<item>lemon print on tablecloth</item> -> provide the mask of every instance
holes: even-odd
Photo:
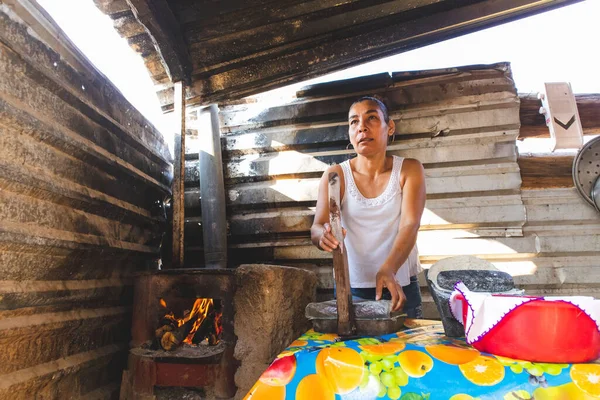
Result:
[[[456,394],[449,398],[451,399],[448,400],[475,400],[475,398],[467,394]]]
[[[325,377],[316,374],[312,374],[304,377],[299,383],[296,390],[295,397],[296,400],[335,400],[335,395],[333,389]]]
[[[315,365],[317,374],[328,382],[336,394],[345,394],[350,392],[359,386],[362,380],[364,372],[364,363],[362,358],[356,350],[344,347],[334,347],[332,348],[325,348],[321,350],[317,356]]]
[[[452,345],[446,345],[443,344],[439,345],[435,345],[425,346],[425,348],[430,355],[436,359],[448,364],[459,365],[467,363],[477,358],[481,353],[477,350],[472,348],[460,347]]]
[[[600,397],[600,364],[576,364],[571,367],[570,376],[575,385],[584,392],[591,396]]]
[[[505,373],[505,369],[503,365],[494,358],[486,356],[480,356],[472,361],[458,366],[460,370],[467,380],[479,386],[492,386],[498,384],[504,379]]]

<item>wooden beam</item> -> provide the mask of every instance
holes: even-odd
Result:
[[[185,169],[184,165],[185,161],[185,93],[183,82],[177,82],[174,84],[175,92],[175,102],[174,106],[175,120],[174,129],[175,133],[174,158],[174,173],[172,193],[173,193],[173,225],[172,268],[179,268],[184,266],[184,226],[185,220],[184,209],[184,177]]]
[[[519,95],[521,101],[520,110],[521,130],[520,128],[519,139],[532,138],[549,138],[550,134],[545,122],[544,116],[538,113],[541,106],[541,101],[537,99],[537,95]],[[575,96],[582,125],[584,131],[584,135],[593,135],[600,134],[600,94],[581,94]]]
[[[522,183],[521,188],[526,189],[559,188],[565,188],[574,187],[572,176],[572,168],[574,156],[543,155],[541,156],[519,156],[518,162],[521,172]]]
[[[144,26],[162,59],[165,69],[172,82],[183,81],[189,84],[192,65],[185,41],[179,27],[179,23],[172,12],[166,0],[126,0],[137,20]]]
[[[349,269],[346,249],[344,243],[344,237],[341,224],[340,191],[340,178],[336,172],[329,173],[328,180],[330,221],[332,233],[340,244],[333,252],[333,262],[336,286],[337,322],[337,331],[340,336],[350,336],[356,334],[356,326],[349,274]]]

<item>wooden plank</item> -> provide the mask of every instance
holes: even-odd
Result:
[[[402,0],[393,0],[391,1],[381,2],[354,10],[340,11],[333,15],[322,12],[310,13],[296,18],[292,21],[287,20],[270,24],[259,25],[252,28],[227,35],[220,35],[210,38],[189,37],[190,43],[190,51],[194,60],[194,72],[209,71],[212,66],[226,64],[245,55],[263,52],[282,44],[298,42],[311,43],[318,37],[329,34],[332,30],[349,30],[356,29],[358,25],[369,22],[383,15],[390,18],[396,14],[402,14],[435,3],[435,0],[423,0],[407,3]],[[297,28],[302,25],[302,29]]]
[[[565,188],[574,187],[572,175],[572,168],[574,156],[536,155],[531,155],[527,156],[523,155],[518,157],[518,162],[523,182],[521,187],[525,189],[556,188]]]
[[[71,386],[77,383],[77,375],[87,373],[86,369],[92,369],[99,377],[106,374],[101,372],[104,367],[107,371],[114,370],[118,364],[113,362],[116,356],[122,361],[122,353],[127,347],[126,343],[119,343],[106,346],[93,350],[76,354],[63,359],[59,359],[4,375],[0,381],[0,396],[17,400],[26,400],[31,398],[31,393],[43,393],[45,389],[52,393],[63,394],[69,396],[73,394],[73,388],[82,386]],[[88,384],[98,382],[98,379],[88,375],[89,380]],[[85,384],[85,378],[81,383]]]
[[[152,202],[158,200],[161,195],[148,191],[144,192],[136,187],[132,187],[132,182],[124,176],[119,179],[98,167],[94,167],[80,159],[59,151],[55,147],[42,144],[35,138],[22,134],[23,130],[7,126],[7,120],[0,109],[0,124],[5,134],[0,137],[0,186],[7,190],[15,191],[61,203],[70,202],[73,207],[88,210],[110,217],[116,212],[121,220],[124,214],[152,217],[148,209],[153,207]],[[29,161],[23,165],[23,160]]]
[[[304,1],[294,0],[276,1],[254,1],[245,1],[242,9],[229,12],[223,11],[232,6],[227,3],[215,10],[207,11],[201,10],[200,7],[187,7],[179,11],[181,20],[186,21],[186,38],[191,43],[202,42],[217,37],[236,37],[242,34],[252,36],[252,32],[265,35],[263,27],[277,31],[280,36],[285,28],[290,36],[294,32],[289,30],[299,25],[310,32],[310,27],[305,24],[317,22],[317,28],[323,29],[318,24],[320,20],[327,27],[323,17],[346,15],[357,9],[362,9],[361,1],[351,0],[341,3],[335,0],[316,0]],[[385,6],[386,0],[373,0],[368,4]],[[284,37],[276,41],[281,43]],[[347,19],[353,18],[349,14]],[[199,19],[203,23],[197,23]],[[214,14],[212,18],[207,17]]]
[[[306,178],[304,179],[281,179],[228,185],[227,195],[228,206],[235,208],[245,208],[258,209],[274,207],[315,206],[318,192],[319,178]],[[439,197],[433,193],[429,192],[426,207],[431,209],[461,207],[483,207],[497,205],[503,206],[508,205],[522,204],[520,195],[512,192],[494,192],[454,193],[447,196]],[[189,191],[186,200],[186,206],[188,210],[196,209],[201,206],[196,196],[197,191]]]
[[[94,0],[94,4],[104,13],[110,16],[110,15],[130,11],[129,6],[125,0]]]
[[[493,205],[482,207],[462,207],[458,205],[454,207],[430,209],[427,205],[421,220],[421,230],[448,229],[487,229],[491,235],[494,227],[505,228],[495,230],[499,236],[507,236],[504,229],[513,228],[520,228],[525,222],[525,208],[521,205]],[[287,234],[298,234],[307,235],[314,219],[314,209],[296,208],[274,210],[272,209],[254,213],[231,214],[229,221],[230,225],[230,234],[233,238],[238,237],[235,243],[257,241],[253,236],[259,236],[264,239],[265,235],[276,237]],[[187,219],[186,229],[189,234],[197,237],[201,236],[201,229],[198,218],[193,219]]]
[[[185,42],[180,30],[179,24],[171,10],[168,3],[164,0],[126,0],[137,20],[143,25],[155,44],[155,46],[163,61],[166,71],[172,82],[184,81],[189,83],[192,65]]]
[[[508,259],[531,257],[539,252],[539,246],[538,239],[534,236],[507,238],[486,238],[470,237],[467,231],[421,231],[417,242],[422,261],[430,258],[439,259],[456,255],[469,254],[485,258]],[[312,246],[301,246],[277,247],[274,250],[274,257],[278,260],[321,259],[331,258],[330,254],[321,251]],[[456,237],[452,235],[461,235]]]
[[[0,248],[0,263],[3,273],[2,279],[13,280],[30,280],[45,279],[49,276],[56,280],[79,279],[101,279],[113,276],[131,276],[141,265],[152,264],[153,255],[146,255],[126,253],[122,252],[118,254],[105,248],[95,249],[87,249],[83,251],[55,248],[47,248],[33,244],[26,244],[22,243],[17,246],[13,244],[11,249]]]
[[[7,347],[11,342],[14,346],[13,351],[0,353],[0,376],[17,372],[21,370],[68,357],[75,354],[92,350],[116,343],[127,343],[129,335],[130,319],[130,313],[108,314],[106,316],[86,317],[86,310],[81,310],[82,319],[74,319],[62,322],[54,322],[50,319],[47,324],[42,326],[33,324],[23,328],[7,330],[0,330],[0,343]],[[53,317],[53,314],[40,314],[26,317],[33,320],[45,316]],[[100,309],[88,311],[103,311]]]
[[[125,243],[145,245],[150,242],[152,237],[160,234],[157,224],[153,229],[152,225],[144,227],[137,224],[133,225],[77,210],[27,196],[3,190],[0,193],[0,202],[3,206],[0,210],[0,221],[7,223],[15,224],[25,231],[29,230],[33,233],[40,228],[47,228],[63,232],[64,234],[73,233],[92,241],[96,240],[115,241]]]
[[[264,66],[265,59],[277,60],[277,63],[269,63],[269,68],[259,68],[257,54],[246,55],[233,60],[227,65],[217,64],[221,71],[203,71],[194,76],[196,83],[193,91],[198,100],[213,101],[222,98],[242,97],[260,91],[264,91],[296,81],[310,78],[334,70],[345,68],[359,61],[364,62],[434,42],[442,37],[449,38],[479,27],[483,23],[488,26],[514,18],[527,16],[545,9],[557,7],[568,2],[555,1],[548,3],[533,2],[529,0],[518,1],[507,0],[505,1],[486,1],[484,8],[480,3],[449,9],[426,10],[407,20],[406,15],[399,14],[381,24],[370,23],[368,27],[362,26],[355,27],[354,32],[326,37],[317,36],[313,38],[291,43],[285,43],[260,52],[260,64]]]
[[[173,211],[172,258],[172,268],[182,268],[184,265],[184,236],[185,214],[184,202],[185,186],[185,123],[186,113],[185,88],[183,83],[180,81],[175,83],[176,98],[174,116],[175,121],[173,129],[174,133],[175,141],[174,151],[175,155],[174,170],[172,206]]]
[[[545,117],[538,112],[542,102],[536,98],[538,96],[521,94],[519,97],[521,101],[520,113],[520,117],[522,125],[520,130],[519,139],[532,138],[549,138],[550,134],[545,122]],[[591,135],[600,134],[600,94],[580,94],[575,97],[584,135]]]
[[[152,183],[164,191],[168,191],[166,184],[170,178],[164,171],[170,166],[165,162],[158,162],[148,153],[144,153],[130,147],[119,132],[111,131],[87,118],[51,91],[24,76],[18,74],[14,78],[0,81],[0,112],[6,124],[37,139],[48,140],[48,144],[57,146],[67,154],[81,157],[96,158],[96,162],[106,169],[117,169],[136,179]],[[12,63],[4,63],[8,51],[1,51],[0,56],[0,72],[12,75],[6,68],[13,69]],[[56,87],[56,91],[61,92],[62,88]],[[26,128],[38,128],[32,131]]]
[[[600,252],[600,233],[579,235],[575,233],[571,235],[543,236],[539,236],[540,250],[541,254],[566,254],[570,253],[589,254]]]
[[[484,152],[478,159],[516,157],[516,147],[514,141],[519,131],[515,129],[511,130],[494,127],[450,131],[442,136],[432,137],[433,133],[408,134],[396,135],[388,147],[388,153],[418,159],[425,163],[474,160],[473,152],[477,153]],[[226,154],[230,160],[234,161],[246,157],[255,157],[255,154],[271,154],[279,152],[294,151],[300,153],[314,153],[355,155],[354,151],[349,144],[346,126],[340,126],[313,130],[302,130],[298,132],[279,132],[271,134],[260,133],[230,137],[225,138],[225,146],[230,148]],[[469,148],[461,154],[457,154],[457,149],[464,147]],[[441,152],[445,153],[434,157],[433,152]],[[193,153],[188,156],[193,158]]]
[[[239,207],[249,207],[254,205],[258,207],[275,206],[314,205],[318,188],[318,178],[288,178],[249,183],[229,184],[227,188],[228,205]],[[487,192],[492,195],[495,191],[497,195],[512,194],[511,190],[520,190],[520,173],[492,166],[488,169],[482,169],[471,171],[475,175],[468,175],[460,172],[468,172],[469,167],[465,167],[465,171],[455,171],[453,176],[429,176],[426,180],[428,194],[430,199],[440,199],[466,198],[482,196]]]
[[[333,235],[339,243],[339,246],[333,250],[333,267],[336,285],[337,325],[337,333],[342,336],[350,336],[356,334],[356,325],[350,285],[348,258],[344,242],[344,238],[343,229],[341,223],[341,183],[340,178],[336,172],[331,172],[328,177],[329,209],[329,220],[331,227],[331,231]]]
[[[112,132],[119,132],[123,140],[139,150],[144,151],[158,162],[169,164],[170,155],[161,133],[129,103],[116,87],[104,84],[107,79],[80,53],[80,60],[86,63],[82,70],[74,68],[70,63],[62,61],[58,54],[45,43],[29,34],[28,27],[0,12],[0,36],[2,40],[2,56],[12,60],[16,59],[25,64],[17,69],[14,65],[9,69],[11,74],[21,72],[35,80],[35,86],[44,87],[67,103],[76,108],[83,114]],[[51,44],[59,50],[64,46],[63,41],[68,41],[67,36],[63,33]],[[19,84],[18,80],[10,79],[1,82]]]
[[[561,189],[523,190],[523,200],[527,210],[527,225],[532,230],[537,229],[539,225],[556,225],[594,223],[600,223],[596,210],[580,196],[576,189]]]
[[[496,72],[491,76],[477,81],[471,74],[462,74],[454,78],[445,76],[439,77],[437,82],[423,83],[419,79],[403,83],[402,87],[393,89],[385,88],[375,91],[375,93],[386,100],[390,117],[394,119],[419,117],[419,115],[437,115],[498,108],[519,108],[518,99],[507,78]],[[359,93],[342,96],[337,96],[316,100],[299,100],[266,108],[264,103],[260,102],[224,107],[224,113],[221,118],[223,132],[251,131],[285,127],[291,125],[317,125],[321,123],[342,123],[347,125],[347,113],[352,103],[359,97],[374,92]],[[515,109],[516,119],[518,123],[518,116]]]

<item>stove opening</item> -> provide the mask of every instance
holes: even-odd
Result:
[[[220,300],[209,298],[196,298],[192,305],[191,300],[167,301],[161,298],[159,302],[165,313],[161,319],[155,332],[154,348],[169,351],[173,351],[182,346],[196,347],[201,346],[215,346],[220,342],[223,329],[222,324],[222,305]]]

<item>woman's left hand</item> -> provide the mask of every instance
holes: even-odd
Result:
[[[382,295],[383,287],[386,287],[390,292],[392,300],[391,311],[397,311],[401,310],[406,300],[406,297],[401,286],[396,280],[394,271],[386,266],[382,266],[377,273],[376,278],[376,300],[380,300]]]

